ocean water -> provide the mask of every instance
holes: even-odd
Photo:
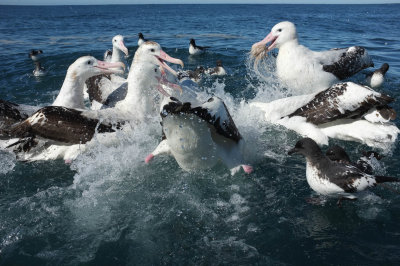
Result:
[[[0,151],[0,265],[284,265],[288,264],[331,265],[400,265],[400,186],[390,184],[391,189],[378,187],[361,194],[357,202],[345,202],[343,208],[337,208],[335,200],[327,200],[322,204],[310,204],[306,199],[315,196],[305,180],[305,163],[303,158],[286,156],[287,151],[300,138],[296,134],[277,126],[265,124],[247,108],[246,102],[255,98],[267,102],[288,94],[276,85],[276,80],[268,73],[255,73],[247,59],[251,44],[264,38],[272,26],[285,19],[296,23],[301,43],[315,50],[361,45],[367,48],[377,67],[386,61],[390,67],[384,87],[380,89],[399,100],[400,76],[400,5],[130,5],[125,6],[60,6],[56,7],[0,6],[0,98],[19,103],[45,106],[55,99],[69,65],[79,56],[91,54],[101,59],[105,50],[111,47],[111,38],[118,33],[124,35],[131,59],[137,46],[137,33],[142,31],[146,38],[159,42],[167,53],[184,61],[186,68],[193,69],[198,65],[213,67],[217,58],[222,60],[229,74],[222,78],[208,78],[199,85],[205,92],[217,95],[224,99],[247,144],[246,156],[255,169],[252,175],[239,174],[232,177],[222,163],[206,171],[187,173],[180,169],[172,157],[163,156],[156,159],[151,166],[143,164],[145,156],[156,147],[162,132],[157,123],[150,123],[134,130],[131,135],[121,137],[120,142],[109,146],[95,145],[67,166],[62,160],[29,163],[17,162],[13,154]],[[380,174],[400,176],[400,158],[397,143],[383,152],[387,154],[376,171]],[[46,76],[38,78],[32,76],[33,65],[27,54],[32,49],[44,50],[42,64],[50,71]],[[198,45],[212,46],[208,53],[201,56],[188,56],[189,38],[196,38]],[[330,141],[345,146],[353,159],[369,147],[354,142]],[[357,82],[363,78],[361,74],[351,79]],[[394,108],[400,110],[399,102],[394,102]]]

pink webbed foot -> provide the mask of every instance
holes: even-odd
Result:
[[[242,165],[242,167],[245,173],[249,174],[253,172],[253,167],[249,165]]]
[[[154,157],[154,155],[153,154],[149,154],[145,159],[145,162],[146,164],[150,162]]]
[[[67,159],[63,162],[65,162],[65,164],[71,164],[72,162],[72,160],[71,159]]]

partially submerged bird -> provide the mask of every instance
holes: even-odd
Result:
[[[261,52],[263,57],[269,51],[275,48],[280,49],[276,61],[276,73],[283,85],[293,89],[295,94],[301,94],[320,91],[327,88],[340,80],[347,79],[363,69],[373,66],[373,63],[365,48],[357,46],[353,46],[348,48],[337,48],[321,52],[313,51],[304,46],[299,43],[296,28],[292,22],[286,21],[278,23],[274,26],[269,34],[260,42],[253,44],[252,50],[257,52],[253,56],[258,57]],[[265,48],[268,43],[270,44]]]
[[[138,46],[139,46],[148,41],[148,40],[144,38],[143,34],[141,32],[139,33],[138,34],[138,38],[139,36],[138,41]]]
[[[249,105],[258,108],[264,112],[266,121],[276,124],[282,125],[297,132],[298,134],[312,138],[318,143],[322,145],[328,145],[328,137],[361,142],[373,147],[385,149],[387,144],[391,144],[395,142],[399,133],[399,129],[389,121],[395,119],[396,115],[396,111],[387,105],[395,100],[387,95],[375,91],[368,87],[359,85],[351,82],[346,82],[333,85],[333,86],[319,93],[290,97],[276,100],[268,103],[254,102]]]
[[[190,40],[189,49],[189,54],[194,55],[200,54],[204,52],[207,48],[211,48],[208,46],[197,46],[194,39],[192,39]]]
[[[208,74],[214,76],[222,76],[226,75],[226,72],[222,64],[222,60],[217,60],[216,63],[216,67],[207,69],[206,72]]]
[[[353,200],[357,199],[355,193],[362,191],[377,184],[385,182],[399,182],[399,179],[392,177],[371,175],[364,172],[347,162],[336,162],[331,160],[323,154],[321,150],[315,141],[309,138],[303,138],[296,143],[295,147],[288,152],[289,155],[296,153],[303,155],[306,159],[306,176],[309,186],[317,193],[327,196],[340,198],[336,204],[340,205],[342,200]]]
[[[29,54],[29,56],[33,61],[35,65],[35,69],[33,71],[33,75],[36,76],[43,76],[46,74],[46,70],[45,69],[41,64],[39,60],[41,57],[43,53],[43,51],[41,50],[31,50]]]
[[[385,75],[389,68],[389,65],[386,63],[385,62],[382,66],[366,76],[366,84],[372,88],[377,88],[381,87],[384,82],[385,78]]]
[[[159,145],[150,155],[146,157],[145,162],[148,163],[154,156],[162,154],[169,154],[173,156],[181,168],[187,171],[191,171],[211,168],[220,160],[230,169],[232,174],[237,173],[242,168],[247,174],[252,172],[252,167],[244,163],[242,152],[244,141],[226,107],[223,101],[217,97],[212,97],[202,104],[193,108],[190,102],[183,103],[172,97],[164,103],[160,114],[162,118],[163,138]]]

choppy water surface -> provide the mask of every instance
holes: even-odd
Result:
[[[387,61],[390,66],[386,83],[382,90],[398,99],[400,82],[400,23],[398,17],[400,5],[200,5],[135,5],[125,6],[0,7],[0,98],[24,104],[47,105],[55,99],[68,67],[77,57],[89,54],[101,58],[105,49],[110,48],[112,36],[123,33],[132,58],[137,45],[137,32],[143,32],[145,37],[159,42],[170,55],[181,58],[189,70],[198,65],[213,66],[217,58],[222,60],[229,74],[223,78],[208,78],[200,84],[203,89],[224,99],[247,144],[246,156],[256,170],[251,176],[240,174],[232,177],[222,164],[206,171],[190,173],[181,170],[173,158],[164,156],[156,159],[152,166],[145,165],[143,159],[157,144],[161,134],[157,119],[135,130],[128,136],[121,136],[118,144],[107,146],[98,145],[83,154],[70,166],[61,161],[26,163],[16,162],[14,155],[0,151],[0,265],[87,264],[97,265],[152,264],[190,265],[249,264],[330,264],[336,265],[385,264],[397,265],[400,261],[400,197],[396,192],[380,187],[362,194],[359,201],[344,204],[343,208],[337,208],[334,201],[328,200],[323,206],[310,204],[304,199],[315,196],[305,181],[305,163],[301,157],[288,157],[285,152],[300,138],[296,134],[279,127],[264,124],[246,106],[246,101],[253,99],[268,101],[284,96],[287,92],[280,90],[271,74],[257,75],[246,64],[247,53],[253,43],[262,39],[273,25],[282,20],[291,20],[297,24],[301,42],[315,50],[361,45],[367,47],[377,66]],[[397,142],[378,169],[379,174],[399,176],[400,170]],[[29,49],[43,49],[45,56],[42,64],[50,70],[47,76],[39,78],[32,77],[33,64],[28,57]],[[209,45],[213,48],[203,56],[188,56],[189,38],[195,38],[199,45]],[[365,146],[358,143],[331,142],[345,145],[354,159]]]

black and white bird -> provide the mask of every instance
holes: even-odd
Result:
[[[389,145],[395,142],[400,131],[391,121],[396,118],[396,111],[388,105],[395,99],[383,93],[377,92],[366,86],[359,85],[352,82],[345,82],[336,84],[323,91],[316,93],[279,99],[268,103],[256,102],[251,103],[250,106],[256,107],[264,112],[266,121],[284,126],[289,129],[296,131],[300,135],[314,139],[319,145],[328,145],[329,138],[333,138],[360,142],[370,146],[384,149]]]
[[[369,174],[373,174],[373,163],[376,163],[377,161],[382,159],[382,155],[374,151],[363,152],[363,156],[359,158],[356,162],[352,162],[349,157],[345,150],[341,147],[337,145],[335,145],[328,148],[325,154],[330,160],[338,162],[343,162],[351,164],[359,169],[365,173]]]
[[[206,72],[208,74],[214,76],[222,76],[226,75],[226,72],[223,66],[222,61],[223,60],[217,60],[216,63],[216,67],[207,69]]]
[[[372,88],[377,88],[381,87],[384,82],[385,78],[385,75],[389,68],[389,64],[385,63],[378,69],[377,69],[371,73],[367,74],[366,79],[366,84]]]
[[[86,80],[86,87],[85,96],[89,99],[91,103],[92,109],[99,109],[105,102],[107,98],[114,90],[118,88],[126,82],[126,78],[122,75],[125,73],[125,68],[119,67],[120,72],[112,75],[100,75],[94,76]],[[123,62],[123,54],[128,57],[128,50],[125,45],[124,41],[124,37],[121,35],[117,35],[113,37],[112,42],[113,49],[112,52],[106,51],[104,56],[106,62],[108,59],[110,63]],[[109,59],[110,53],[112,58]]]
[[[143,34],[141,33],[142,32],[138,33],[138,38],[139,36],[138,41],[138,46],[140,46],[144,43],[148,41],[148,40],[144,38]]]
[[[42,50],[34,50],[34,49],[30,51],[29,56],[33,61],[39,61],[42,56],[43,52]]]
[[[105,52],[103,57],[105,62],[111,62],[112,56],[112,50],[108,49],[105,51]]]
[[[183,103],[172,97],[165,101],[160,114],[162,118],[163,138],[159,145],[151,154],[146,157],[145,162],[148,163],[154,156],[162,154],[169,154],[173,156],[181,168],[187,171],[191,171],[212,168],[217,162],[221,161],[231,170],[231,174],[235,174],[241,169],[250,174],[253,170],[251,166],[244,163],[243,154],[242,156],[244,141],[226,107],[223,101],[217,97],[212,97],[202,104],[193,108],[190,102]]]
[[[171,69],[164,61],[183,64],[181,60],[170,57],[165,53],[157,43],[148,42],[137,49],[128,77],[128,89],[126,97],[112,108],[97,110],[87,110],[67,108],[68,103],[72,104],[78,96],[82,97],[84,81],[81,80],[82,87],[69,92],[62,90],[52,106],[43,107],[21,122],[14,125],[7,129],[7,136],[12,139],[0,147],[12,148],[19,153],[19,158],[26,160],[45,160],[61,158],[65,160],[72,160],[85,149],[84,144],[90,141],[96,133],[110,133],[120,128],[124,124],[143,121],[150,116],[157,113],[159,104],[155,103],[155,99],[160,97],[158,86],[162,71]],[[104,63],[100,64],[91,57],[84,57],[77,60],[84,63],[79,69],[92,68],[99,73],[105,71],[113,73],[119,69],[121,63]],[[65,83],[75,80],[86,79],[81,77],[71,67],[68,71],[76,74],[66,78]],[[104,66],[110,67],[107,71]]]
[[[185,79],[189,79],[197,83],[201,80],[206,70],[203,66],[197,66],[195,70],[190,70],[178,71],[178,75],[177,77],[180,82],[184,80]]]
[[[200,54],[204,52],[207,48],[211,48],[208,46],[197,46],[194,39],[192,39],[190,40],[189,49],[189,54],[194,55]]]
[[[274,26],[269,34],[261,41],[253,45],[253,50],[261,47],[266,49],[267,52],[275,48],[280,49],[276,61],[276,72],[283,85],[292,89],[294,93],[299,95],[307,93],[316,92],[325,89],[341,80],[348,78],[365,68],[372,67],[373,63],[365,48],[357,46],[353,46],[348,48],[337,48],[321,52],[313,51],[304,46],[299,43],[296,28],[292,22],[286,21],[278,23]],[[264,46],[270,43],[266,48]]]
[[[371,175],[365,173],[356,167],[349,163],[331,161],[328,157],[324,155],[315,141],[309,138],[303,138],[296,143],[295,147],[288,152],[289,155],[296,153],[303,155],[306,159],[306,176],[309,186],[316,192],[325,196],[338,197],[339,199],[337,204],[340,205],[342,200],[351,200],[358,199],[354,193],[362,191],[377,184],[385,182],[399,182],[399,179],[392,177]]]
[[[43,51],[41,50],[31,50],[29,54],[29,57],[33,60],[35,67],[35,68],[33,71],[33,75],[39,77],[37,76],[42,76],[46,75],[47,72],[45,68],[41,65],[40,61],[39,61],[43,53]]]

